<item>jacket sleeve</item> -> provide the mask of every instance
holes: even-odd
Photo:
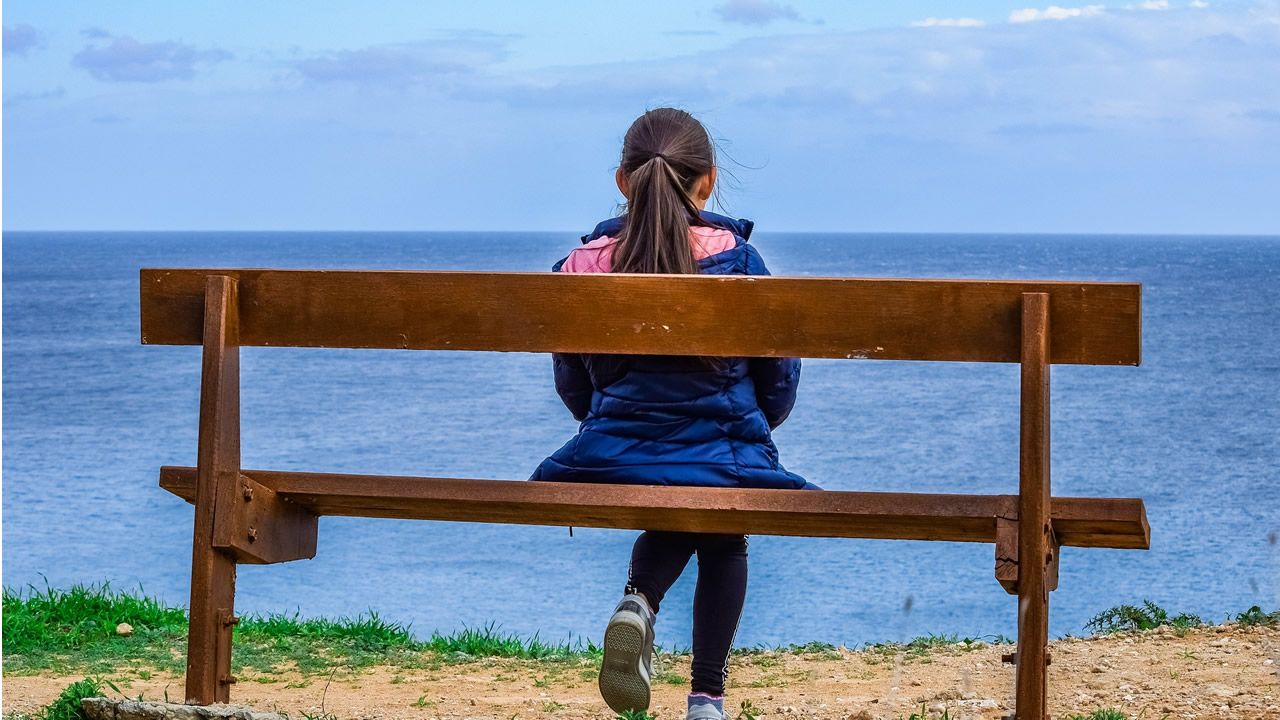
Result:
[[[757,402],[772,430],[786,421],[795,403],[801,368],[800,358],[751,358],[749,365],[749,371],[754,383]]]
[[[580,355],[568,353],[552,353],[555,387],[563,402],[576,420],[581,421],[585,419],[590,409],[593,390],[590,376]]]
[[[795,403],[800,376],[801,362],[799,358],[752,358],[749,362],[749,372],[755,386],[756,399],[771,429],[781,425],[789,415]],[[746,274],[751,275],[771,275],[763,259],[753,246],[748,245],[746,256]]]

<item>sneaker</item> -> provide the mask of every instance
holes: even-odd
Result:
[[[686,720],[727,720],[722,710],[723,699],[713,699],[704,695],[696,694],[690,694],[689,699]]]
[[[650,704],[653,644],[654,640],[653,615],[644,597],[638,594],[627,594],[618,605],[607,626],[604,637],[603,659],[598,682],[602,697],[612,710],[620,714],[628,710],[647,710]]]

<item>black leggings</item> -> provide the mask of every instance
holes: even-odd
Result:
[[[693,602],[692,691],[718,696],[723,695],[727,678],[729,654],[744,604],[747,581],[747,541],[744,535],[730,535],[645,531],[637,539],[633,549],[627,591],[643,594],[656,614],[663,597],[683,571],[694,551],[698,556],[698,576]]]

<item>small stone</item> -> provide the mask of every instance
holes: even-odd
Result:
[[[1274,661],[1271,659],[1265,659],[1263,663],[1264,666],[1270,666],[1274,664]]]
[[[122,622],[115,627],[115,632],[118,636],[127,637],[132,635],[133,631],[132,625]]]
[[[1212,683],[1205,686],[1205,691],[1212,696],[1223,698],[1230,698],[1239,695],[1239,691],[1234,688],[1225,685]]]

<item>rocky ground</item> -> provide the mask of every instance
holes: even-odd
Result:
[[[1226,625],[1177,633],[1166,626],[1149,632],[1053,641],[1049,701],[1054,720],[1113,707],[1133,719],[1229,718],[1247,720],[1280,720],[1280,629]],[[733,657],[728,703],[738,720],[762,718],[906,719],[923,711],[926,717],[999,719],[1012,705],[1013,670],[1000,662],[1010,646],[952,646],[910,650],[880,649],[743,654]],[[536,718],[572,720],[612,718],[596,692],[594,663],[586,658],[568,661],[489,660],[427,663],[420,669],[380,667],[332,677],[306,677],[296,674],[246,675],[232,689],[233,702],[325,720],[367,718]],[[79,677],[5,676],[3,684],[4,714],[33,713]],[[664,661],[651,710],[659,720],[682,719],[688,672],[688,657]],[[115,682],[128,697],[181,699],[182,678],[143,672]]]

